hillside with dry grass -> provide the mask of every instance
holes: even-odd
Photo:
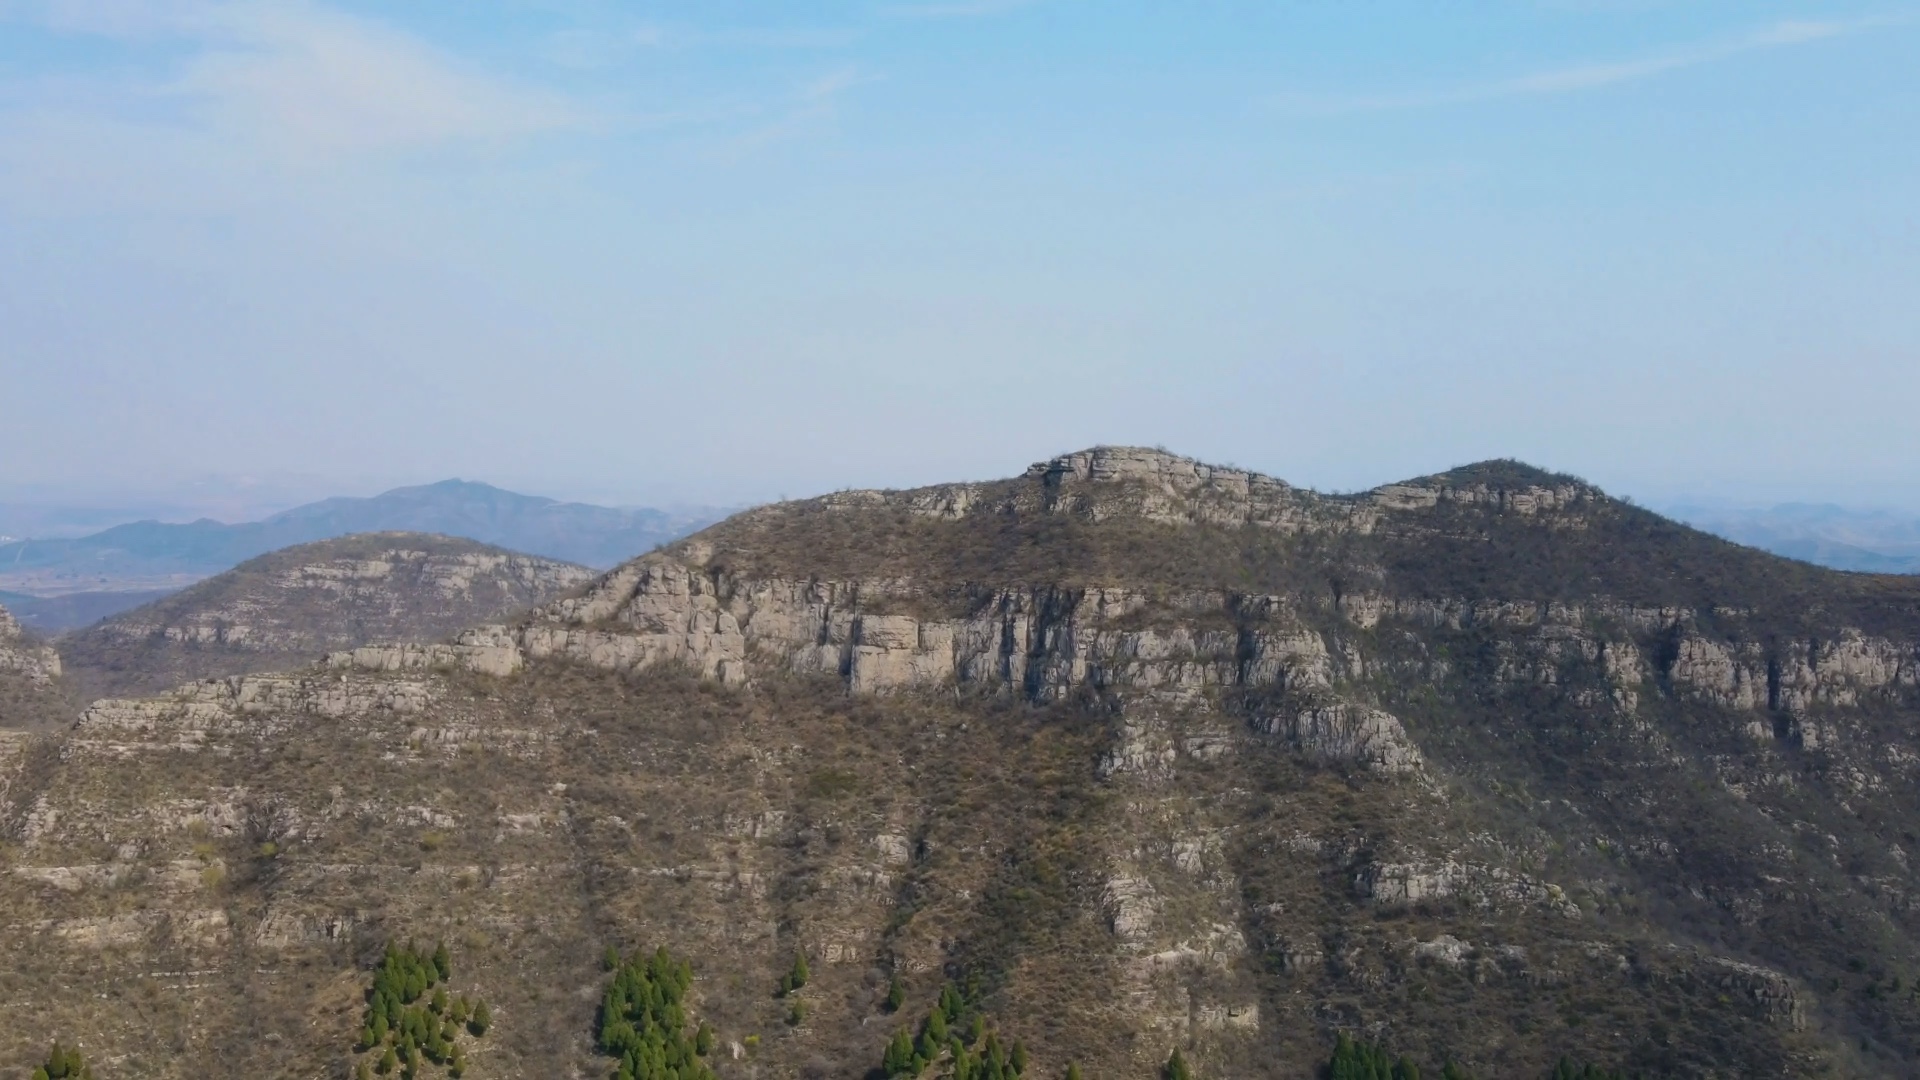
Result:
[[[1498,462],[1339,497],[1146,449],[1100,448],[1041,463],[1016,479],[900,492],[852,492],[754,510],[629,564],[520,618],[433,641],[339,650],[318,666],[96,704],[72,731],[0,744],[0,1077],[25,1077],[54,1038],[81,1045],[97,1076],[351,1076],[367,1065],[368,982],[390,943],[447,942],[453,993],[491,1003],[490,1032],[462,1042],[464,1077],[614,1076],[601,1009],[616,969],[663,946],[690,966],[673,1021],[712,1033],[699,1065],[721,1077],[861,1077],[902,1061],[949,990],[982,1041],[928,1054],[925,1075],[943,1076],[985,1044],[1022,1047],[1023,1077],[1155,1077],[1175,1052],[1194,1077],[1313,1077],[1345,1034],[1421,1065],[1484,1078],[1547,1078],[1563,1058],[1650,1077],[1904,1076],[1920,1047],[1920,927],[1913,910],[1920,754],[1920,582],[1822,571],[1730,545],[1647,514],[1574,479]]]

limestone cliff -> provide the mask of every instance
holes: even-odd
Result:
[[[4,737],[8,729],[16,731],[44,729],[70,720],[72,702],[65,682],[60,658],[54,649],[26,634],[8,611],[0,606],[0,737]]]
[[[49,646],[27,639],[18,623],[4,607],[0,607],[0,676],[12,676],[35,686],[46,686],[61,675],[61,663],[57,652]]]

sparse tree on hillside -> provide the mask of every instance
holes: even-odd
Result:
[[[491,1013],[486,1001],[482,1000],[475,1005],[467,1026],[470,1032],[476,1037],[484,1037],[491,1026]]]
[[[780,982],[780,994],[784,996],[805,987],[810,979],[810,971],[804,951],[797,951],[793,965]]]
[[[1175,1048],[1162,1071],[1165,1080],[1192,1080],[1192,1073],[1179,1049]]]
[[[914,1054],[913,1042],[906,1029],[902,1028],[897,1030],[883,1054],[882,1070],[890,1077],[899,1076],[909,1071]]]

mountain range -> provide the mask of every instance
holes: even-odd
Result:
[[[902,491],[850,491],[743,512],[532,607],[446,636],[339,649],[311,666],[197,682],[150,697],[98,700],[64,729],[0,737],[0,1059],[24,1072],[54,1038],[82,1047],[97,1076],[354,1076],[437,1045],[415,1070],[439,1077],[455,1042],[463,1076],[1303,1077],[1364,1058],[1457,1076],[1902,1077],[1920,1052],[1920,803],[1920,577],[1839,573],[1735,545],[1618,500],[1577,479],[1498,460],[1339,497],[1150,449],[1100,447],[1040,462],[1015,477]],[[24,645],[15,679],[70,679]],[[429,952],[447,999],[404,988]],[[444,1009],[484,1000],[490,1023],[457,1030]]]
[[[1669,514],[1694,526],[1735,541],[1781,555],[1838,569],[1877,573],[1920,573],[1920,516],[1889,510],[1858,510],[1830,504],[1788,503],[1765,508],[1680,504],[1664,508]]]
[[[618,509],[523,495],[475,482],[450,480],[428,485],[402,488],[369,498],[333,498],[294,508],[256,522],[229,524],[206,519],[189,523],[133,522],[76,538],[18,540],[0,545],[0,589],[15,595],[10,604],[28,625],[50,632],[80,625],[231,568],[251,558],[294,545],[359,533],[397,531],[448,535],[577,564],[605,568],[699,527],[718,515],[702,511],[676,514],[650,509]]]

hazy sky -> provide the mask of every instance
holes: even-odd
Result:
[[[190,0],[0,0],[0,485],[155,490],[207,474],[292,476],[355,491],[459,475],[551,494],[607,500],[728,502],[829,489],[1007,475],[1038,458],[1099,442],[1152,443],[1326,488],[1358,488],[1489,456],[1520,456],[1643,497],[1809,498],[1920,507],[1920,4],[1910,2],[1273,0],[939,0],[855,3],[430,2],[230,3]]]

